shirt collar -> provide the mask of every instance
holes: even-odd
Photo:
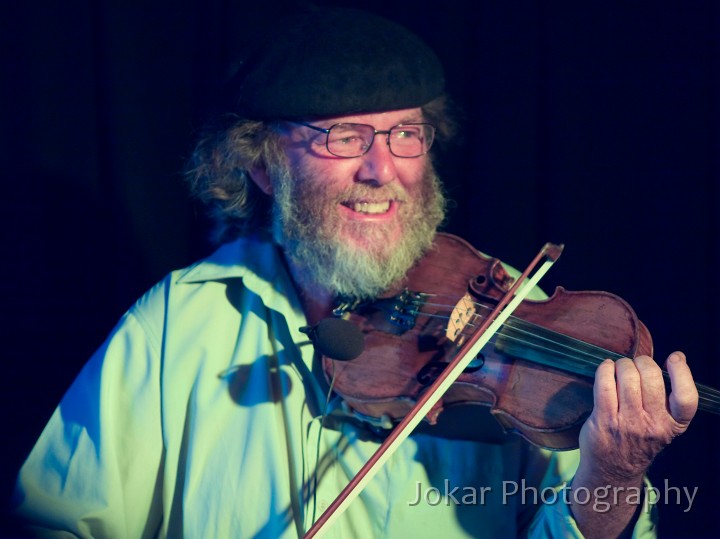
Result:
[[[211,255],[179,272],[176,283],[195,283],[232,278],[239,278],[256,277],[267,282],[272,282],[277,278],[280,271],[284,271],[284,265],[278,248],[271,241],[255,236],[241,238],[221,246]]]
[[[237,278],[241,278],[245,287],[261,297],[268,307],[282,313],[294,312],[300,319],[305,317],[279,247],[266,236],[247,236],[223,245],[210,256],[179,272],[176,283],[181,284],[199,283]]]

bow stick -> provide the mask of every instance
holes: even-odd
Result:
[[[376,451],[306,533],[303,539],[320,538],[347,508],[352,501],[372,479],[388,459],[392,456],[399,446],[404,441],[499,329],[506,320],[531,291],[559,257],[563,249],[562,245],[547,243],[479,327],[460,349],[454,358],[422,396],[417,401],[415,405],[390,433]],[[543,264],[529,278],[529,276],[542,260]]]

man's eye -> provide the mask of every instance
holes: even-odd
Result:
[[[420,138],[420,131],[417,129],[401,129],[393,132],[394,138],[399,139],[416,139]]]
[[[329,140],[330,143],[335,144],[345,145],[350,144],[356,144],[362,140],[359,135],[345,135],[343,136],[339,136],[331,137]]]
[[[329,133],[328,142],[337,145],[342,145],[361,144],[365,139],[363,132],[351,126],[347,125],[337,126]]]

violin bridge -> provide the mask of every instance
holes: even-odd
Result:
[[[465,340],[465,336],[463,332],[466,326],[471,323],[472,319],[476,314],[476,308],[473,300],[469,293],[466,293],[456,304],[450,316],[446,331],[446,337],[458,346],[462,346]]]

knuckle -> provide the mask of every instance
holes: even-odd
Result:
[[[661,370],[659,366],[651,357],[647,356],[639,356],[633,361],[636,368],[640,371],[644,373],[655,373],[660,374]]]
[[[637,377],[639,380],[639,372],[637,367],[634,361],[628,358],[621,358],[615,362],[615,373],[618,378],[628,378]]]

